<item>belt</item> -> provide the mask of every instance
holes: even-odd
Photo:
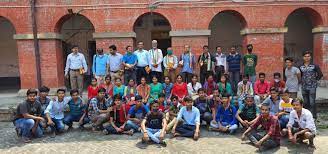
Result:
[[[81,69],[70,69],[70,71],[79,71]]]
[[[109,72],[115,73],[119,72],[119,70],[115,71],[111,71]]]

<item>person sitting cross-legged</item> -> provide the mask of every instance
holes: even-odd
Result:
[[[281,136],[280,131],[280,127],[277,116],[271,115],[270,114],[270,106],[267,104],[262,104],[261,107],[261,113],[259,117],[255,122],[255,123],[250,126],[242,135],[241,139],[246,141],[246,137],[261,151],[270,149],[275,148],[280,146],[280,138]],[[263,128],[260,130],[257,129],[260,124]],[[260,131],[263,130],[265,131]]]
[[[198,140],[200,133],[200,114],[199,110],[195,107],[194,108],[192,99],[188,96],[184,98],[184,102],[186,103],[186,106],[183,106],[180,110],[178,114],[176,123],[175,124],[172,129],[172,133],[174,137],[180,136],[185,137],[191,137],[195,140]]]
[[[289,116],[291,111],[293,110],[292,101],[294,99],[290,98],[289,90],[287,89],[281,93],[281,100],[279,104],[279,113],[276,115],[278,116],[281,129],[286,128],[286,126],[289,120]]]
[[[163,144],[161,145],[166,146],[166,142],[164,140],[165,132],[167,124],[166,120],[165,115],[163,112],[159,111],[159,103],[155,100],[150,104],[151,106],[151,110],[143,120],[141,124],[141,127],[143,134],[142,142],[148,142],[150,137],[150,140],[158,144]]]
[[[167,111],[166,116],[167,122],[168,124],[166,128],[166,132],[172,131],[171,130],[173,127],[176,121],[177,115],[179,111],[178,102],[179,104],[178,99],[178,97],[174,95],[171,98],[171,102],[168,112]]]
[[[290,112],[289,123],[288,121],[287,128],[283,129],[282,134],[286,136],[288,132],[288,137],[291,142],[295,144],[297,141],[302,142],[307,139],[309,140],[309,146],[313,148],[315,148],[313,141],[316,134],[316,128],[312,114],[308,109],[303,108],[303,102],[302,100],[297,98],[292,101],[292,103],[294,110]]]
[[[198,93],[199,97],[194,101],[194,106],[197,107],[200,112],[200,116],[201,122],[204,121],[205,121],[208,126],[209,126],[212,119],[212,117],[210,105],[213,104],[211,99],[207,98],[205,91],[203,88],[199,88],[201,89],[198,89]]]
[[[260,111],[256,104],[254,102],[254,96],[250,95],[247,95],[245,101],[245,103],[240,106],[237,113],[236,117],[237,119],[241,124],[244,128],[247,128],[253,124],[259,116]]]
[[[127,122],[127,113],[129,110],[129,109],[128,105],[122,103],[121,95],[117,94],[113,96],[113,104],[111,108],[110,115],[110,125],[106,126],[103,131],[103,134],[107,135],[110,134],[123,134],[132,135],[133,133],[133,131],[131,125],[128,125]]]
[[[140,132],[141,128],[140,130],[141,123],[144,118],[149,112],[149,108],[145,105],[144,105],[142,101],[142,97],[138,95],[135,97],[136,103],[135,105],[134,105],[129,109],[127,119],[128,119],[127,123],[133,130],[133,132],[137,132],[136,131]]]
[[[209,130],[216,131],[218,131],[232,134],[236,131],[238,127],[236,117],[236,112],[237,112],[234,106],[232,105],[230,105],[230,95],[225,93],[221,95],[223,96],[221,97],[222,103],[223,104],[218,107],[217,112],[216,119],[211,121],[210,127]]]

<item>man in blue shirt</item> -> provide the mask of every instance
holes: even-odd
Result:
[[[267,104],[270,108],[270,115],[278,115],[279,111],[279,105],[281,101],[281,97],[279,95],[279,90],[277,88],[273,87],[271,87],[270,90],[270,96],[265,99],[262,103],[263,104]]]
[[[219,106],[217,110],[216,120],[213,120],[211,123],[210,130],[233,134],[237,129],[238,127],[236,117],[236,112],[237,112],[234,106],[230,105],[230,96],[231,95],[223,93],[225,94],[222,94],[222,105]]]
[[[93,62],[92,69],[93,75],[97,80],[99,85],[104,83],[104,79],[107,73],[106,71],[107,65],[108,57],[107,55],[103,53],[103,49],[98,49],[96,50],[97,54],[95,54],[93,58]]]
[[[87,64],[85,58],[83,54],[79,52],[79,47],[75,45],[74,45],[71,50],[72,50],[72,54],[71,52],[67,57],[66,65],[65,70],[65,77],[70,79],[71,89],[77,89],[81,92],[80,93],[82,97],[83,85],[83,76],[87,71],[88,69]]]
[[[134,79],[132,80],[136,81],[136,71],[135,67],[137,63],[137,57],[132,51],[132,46],[129,46],[129,44],[126,48],[126,53],[123,57],[123,61],[124,71],[124,84],[127,85],[130,79]]]
[[[67,101],[64,100],[66,90],[64,89],[58,89],[57,92],[57,99],[51,101],[45,111],[46,116],[48,120],[47,124],[50,126],[51,130],[51,137],[55,137],[56,135],[56,133],[61,133],[63,132],[65,127],[63,121],[64,117],[64,113],[66,105],[67,105]]]
[[[115,45],[111,45],[109,48],[109,52],[110,54],[108,56],[108,62],[107,60],[108,65],[106,66],[110,67],[108,69],[108,73],[109,71],[112,81],[113,82],[114,82],[116,78],[120,78],[122,81],[122,75],[123,67],[122,60],[123,56],[119,53],[117,51],[117,47]]]
[[[189,45],[185,45],[185,50],[183,54],[181,55],[180,59],[179,64],[182,68],[181,73],[184,79],[184,82],[188,83],[191,82],[192,77],[196,62],[195,60],[195,56],[191,53],[191,50]]]
[[[175,124],[172,129],[172,133],[174,137],[178,136],[189,137],[193,137],[194,140],[198,140],[200,133],[200,128],[199,130],[200,124],[200,114],[199,110],[195,107],[193,106],[193,102],[192,98],[188,97],[185,97],[184,100],[186,102],[186,106],[182,107],[179,112],[177,116],[177,120]]]
[[[226,60],[227,60],[229,74],[230,76],[232,88],[234,92],[235,94],[237,90],[237,85],[240,80],[240,67],[242,58],[241,55],[236,52],[236,49],[233,45],[230,50],[230,54],[228,55]]]
[[[149,111],[148,107],[142,103],[142,97],[138,95],[135,97],[136,103],[136,104],[130,108],[128,114],[127,119],[128,119],[127,123],[128,127],[133,129],[133,132],[142,130],[140,129],[141,123],[142,121]]]
[[[137,76],[137,84],[139,85],[141,83],[141,79],[142,77],[146,77],[148,82],[151,80],[147,78],[149,73],[147,70],[149,71],[149,53],[148,51],[143,49],[144,45],[145,44],[141,41],[139,41],[138,44],[138,50],[134,51],[134,53],[137,57],[138,60],[136,68]]]

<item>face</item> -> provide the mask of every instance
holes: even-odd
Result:
[[[152,46],[153,48],[157,48],[157,41],[152,41]]]
[[[35,102],[36,98],[36,94],[32,93],[32,94],[27,95],[27,100],[30,102]]]
[[[144,45],[143,42],[139,42],[138,45],[138,49],[143,49]]]
[[[73,93],[71,96],[73,100],[77,100],[79,96],[79,93],[75,92],[77,93]]]
[[[278,76],[274,76],[274,80],[275,82],[279,82],[280,81],[280,77]]]
[[[287,101],[289,101],[289,93],[284,93],[281,95],[282,99],[286,102]]]
[[[243,83],[245,84],[250,80],[246,77],[244,78],[243,79]]]
[[[268,117],[269,115],[269,107],[267,106],[262,105],[261,108],[261,113],[264,117]]]
[[[165,77],[165,83],[170,83],[170,79],[167,77]]]
[[[142,85],[146,84],[146,79],[144,78],[141,79],[141,84],[144,84]]]
[[[201,98],[205,98],[206,96],[205,92],[203,91],[199,91],[199,97]]]
[[[309,62],[311,59],[311,55],[310,54],[306,54],[303,56],[303,60],[306,62]]]
[[[213,80],[213,76],[209,76],[208,79],[209,82],[212,82]]]
[[[278,92],[275,91],[271,91],[271,97],[274,99],[278,98]]]
[[[134,80],[130,80],[129,83],[130,86],[134,86],[135,83]]]
[[[285,60],[287,61],[285,62],[287,67],[292,67],[293,64],[294,63],[289,60]]]
[[[203,50],[206,54],[207,53],[209,49],[207,48],[209,47],[204,47]]]
[[[139,107],[142,105],[142,100],[137,100],[136,102],[136,106]]]
[[[93,79],[91,82],[91,85],[95,86],[96,84],[97,86],[97,81]]]
[[[103,54],[103,50],[97,50],[97,52],[100,56],[101,55]]]
[[[78,51],[78,47],[74,47],[73,49],[72,47],[72,52],[77,53]]]
[[[246,104],[250,106],[250,105],[254,104],[254,102],[252,98],[247,98],[246,100]]]
[[[184,52],[189,52],[190,48],[189,45],[185,45],[184,50],[186,51]]]
[[[265,76],[264,75],[260,75],[262,76],[259,76],[259,80],[262,82],[266,81],[265,80]]]
[[[227,82],[226,81],[226,77],[225,76],[221,76],[220,82],[221,81],[223,83]]]
[[[213,95],[218,96],[219,96],[219,91],[220,90],[216,89],[214,90],[213,91]]]
[[[227,106],[229,103],[229,98],[227,97],[222,97],[221,101],[222,99],[222,105]]]
[[[164,97],[160,97],[159,99],[158,97],[158,102],[162,103],[166,100],[165,99]]]
[[[105,92],[99,92],[98,95],[99,98],[101,99],[105,97]]]
[[[109,52],[112,54],[115,54],[117,52],[115,51],[111,48],[109,48]]]
[[[196,83],[198,79],[197,78],[195,75],[192,79],[192,82],[195,83]]]
[[[121,85],[121,80],[119,79],[118,78],[115,82],[116,85],[119,86]]]
[[[193,102],[191,101],[187,101],[186,104],[187,109],[188,108],[192,108],[193,104]]]
[[[48,92],[40,92],[39,95],[41,98],[46,98],[48,96]]]
[[[114,102],[116,106],[119,106],[121,104],[121,100],[119,99],[115,99]]]
[[[152,112],[157,112],[159,108],[159,104],[158,103],[154,103],[153,105],[152,103]]]
[[[182,82],[182,77],[180,76],[177,77],[177,82],[180,83]]]
[[[173,99],[172,100],[173,105],[176,105],[174,106],[178,105],[178,100],[175,98]]]
[[[63,91],[59,91],[57,94],[58,99],[63,99],[65,96],[65,92]]]
[[[157,83],[158,81],[159,80],[155,77],[152,78],[153,83]]]
[[[127,52],[132,52],[132,47],[128,47],[127,50]]]
[[[293,104],[293,109],[298,112],[301,111],[303,106],[302,106],[300,102],[293,102],[292,106]]]
[[[219,53],[223,52],[222,51],[222,48],[221,47],[217,47],[216,51]]]
[[[107,83],[111,83],[111,79],[110,78],[106,78],[105,81]]]
[[[230,48],[231,53],[236,53],[235,48],[233,47]]]

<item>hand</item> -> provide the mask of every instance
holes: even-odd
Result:
[[[261,141],[257,141],[259,142],[255,143],[255,147],[260,148],[260,147],[262,143]]]
[[[292,143],[296,144],[297,140],[297,134],[294,134],[294,135],[291,140]]]
[[[41,121],[45,121],[44,118],[40,117],[37,117],[37,120]]]
[[[141,121],[140,120],[135,118],[134,121],[135,123],[139,124]]]
[[[248,123],[244,121],[241,121],[242,125],[246,127],[248,127]]]
[[[175,132],[175,128],[174,127],[171,131],[171,132],[174,136]]]
[[[242,134],[241,139],[243,141],[247,140],[246,139],[246,138],[245,134]]]
[[[120,129],[124,130],[124,126],[122,125],[123,126],[119,127]]]
[[[164,140],[164,133],[161,133],[159,137],[159,138],[161,141]]]
[[[54,126],[54,122],[50,119],[49,120],[47,123],[48,125],[53,126]]]
[[[214,120],[212,120],[211,122],[212,124],[216,124],[218,123]]]
[[[198,140],[199,136],[199,132],[195,132],[194,135],[193,139],[196,140]]]
[[[83,119],[80,119],[79,121],[79,125],[82,125],[83,123]]]
[[[116,128],[117,133],[118,132],[121,132],[124,131],[120,128]]]

